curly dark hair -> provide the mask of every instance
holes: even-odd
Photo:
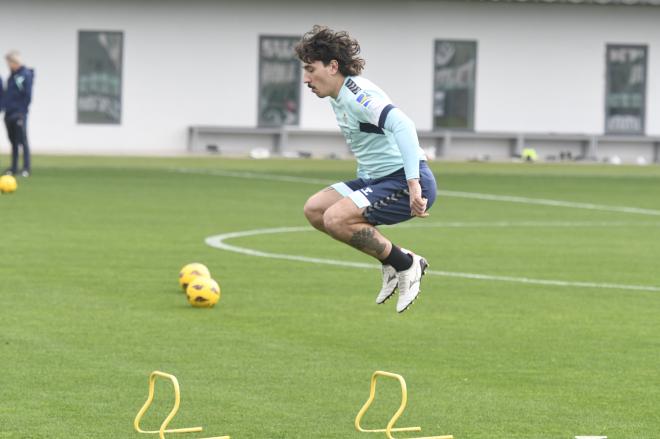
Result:
[[[312,30],[304,34],[301,40],[295,47],[296,54],[301,61],[305,63],[312,63],[318,61],[322,61],[324,65],[328,65],[332,59],[337,60],[340,73],[345,76],[355,76],[360,75],[365,65],[365,60],[357,56],[360,52],[360,47],[358,42],[354,39],[345,31],[335,31],[325,26],[315,25]]]

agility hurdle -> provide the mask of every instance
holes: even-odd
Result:
[[[421,427],[393,427],[406,408],[407,402],[407,388],[405,380],[401,375],[393,373],[381,371],[377,371],[372,374],[370,388],[370,394],[368,399],[358,413],[355,419],[355,427],[357,431],[368,433],[385,433],[387,439],[395,439],[392,434],[394,432],[408,432],[421,431]],[[361,427],[361,420],[375,399],[376,387],[377,380],[379,376],[396,379],[401,384],[402,398],[401,403],[398,409],[389,421],[385,429],[365,429]],[[445,435],[441,436],[434,436],[410,438],[407,439],[454,439],[452,435]]]
[[[203,427],[194,427],[171,429],[167,429],[168,425],[175,416],[179,409],[180,403],[180,388],[177,378],[173,375],[158,371],[153,371],[149,377],[149,391],[147,400],[137,414],[134,420],[134,428],[138,433],[151,434],[158,434],[160,439],[165,439],[165,433],[186,433],[199,432],[203,431]],[[153,402],[155,389],[155,380],[159,377],[169,380],[173,385],[175,400],[174,405],[170,412],[163,422],[158,430],[144,430],[140,427],[140,423],[144,415]],[[198,439],[230,439],[230,436],[216,436],[218,437],[200,438]]]

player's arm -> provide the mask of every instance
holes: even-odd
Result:
[[[420,175],[419,166],[419,156],[418,152],[420,147],[415,125],[412,120],[405,115],[400,109],[390,105],[386,107],[381,115],[382,122],[379,121],[379,127],[390,132],[394,135],[395,139],[403,158],[405,174],[407,179],[419,179]]]
[[[393,133],[397,144],[402,155],[406,177],[408,184],[411,211],[411,215],[426,217],[429,214],[426,212],[427,200],[422,197],[422,191],[419,182],[420,173],[419,166],[419,162],[420,158],[418,152],[420,148],[416,128],[412,120],[402,111],[395,107],[386,108],[387,114],[381,114],[381,119],[385,118],[382,123],[382,128]]]
[[[426,212],[427,201],[422,196],[421,187],[419,183],[420,172],[419,167],[419,141],[414,123],[399,109],[379,96],[363,92],[364,96],[359,95],[353,104],[358,106],[368,120],[382,130],[387,130],[393,134],[403,159],[406,178],[408,183],[411,211],[411,215],[422,216],[429,216]]]

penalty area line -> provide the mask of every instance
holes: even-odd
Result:
[[[225,241],[230,239],[270,234],[308,232],[316,230],[309,227],[282,227],[278,228],[258,229],[210,236],[205,239],[205,243],[211,247],[246,255],[251,256],[327,265],[342,266],[354,268],[376,269],[380,270],[381,266],[377,264],[346,261],[332,259],[308,257],[299,255],[272,253],[242,247],[229,244]],[[557,286],[564,287],[573,287],[603,289],[612,289],[656,292],[660,292],[660,287],[656,286],[636,285],[575,281],[568,281],[548,279],[538,279],[523,277],[456,272],[428,270],[427,274],[442,276],[475,280]]]

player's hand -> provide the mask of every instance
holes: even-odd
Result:
[[[422,197],[422,190],[418,179],[411,179],[407,180],[408,184],[410,202],[411,216],[426,217],[430,215],[426,212],[427,204],[427,199]]]

